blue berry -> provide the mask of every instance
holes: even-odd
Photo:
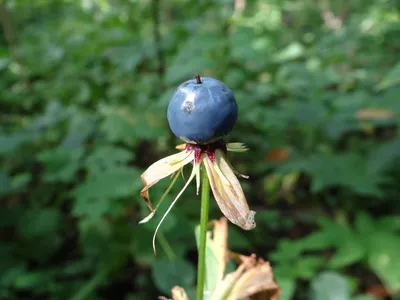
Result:
[[[167,117],[172,132],[178,137],[185,141],[192,141],[201,144],[209,143],[217,140],[227,135],[233,128],[238,116],[238,111],[236,102],[232,92],[223,82],[209,77],[200,78],[197,74],[195,79],[186,81],[177,88],[169,103]]]

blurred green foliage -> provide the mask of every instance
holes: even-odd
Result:
[[[166,220],[157,243],[158,257],[152,253],[151,237],[160,215],[141,227],[136,223],[149,212],[138,194],[142,186],[140,175],[152,162],[175,152],[174,146],[180,142],[171,135],[166,119],[166,109],[170,96],[179,83],[193,77],[196,72],[221,79],[235,91],[241,118],[228,140],[244,142],[250,147],[250,152],[231,156],[232,163],[243,173],[250,175],[250,180],[242,182],[251,207],[257,211],[257,229],[246,233],[230,225],[229,243],[233,250],[248,254],[253,252],[270,260],[283,292],[282,299],[372,299],[400,293],[400,201],[400,136],[398,130],[400,122],[400,2],[396,0],[237,0],[167,1],[45,0],[35,1],[9,0],[0,2],[1,35],[0,40],[0,237],[0,299],[153,299],[162,294],[167,296],[172,285],[180,285],[193,292],[195,283],[196,245],[193,231],[199,217],[199,200],[192,191],[186,192]],[[161,182],[152,192],[153,199],[160,197],[169,182]],[[221,215],[214,202],[210,214],[215,218]]]

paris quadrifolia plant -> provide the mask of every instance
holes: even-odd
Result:
[[[227,152],[243,152],[248,150],[243,143],[225,143],[224,138],[233,129],[238,117],[238,110],[236,101],[232,92],[225,84],[217,79],[196,75],[195,79],[189,80],[180,85],[173,95],[169,103],[167,115],[170,128],[174,134],[186,143],[176,147],[181,152],[166,157],[152,164],[142,175],[142,180],[145,186],[140,193],[150,210],[150,214],[139,223],[146,223],[156,214],[157,210],[176,181],[184,166],[191,163],[192,167],[191,174],[181,190],[172,202],[158,224],[153,237],[153,248],[155,253],[155,237],[163,221],[190,183],[195,179],[198,195],[201,187],[201,211],[199,249],[197,299],[203,299],[205,264],[206,238],[208,219],[209,192],[210,188],[219,207],[228,220],[245,230],[253,229],[256,225],[254,219],[255,212],[250,210],[245,196],[237,176],[246,177],[237,173],[232,167],[227,157]],[[173,174],[171,183],[154,209],[149,196],[149,189],[160,180]]]

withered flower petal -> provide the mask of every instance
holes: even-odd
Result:
[[[216,150],[215,160],[213,163],[209,157],[205,157],[204,161],[213,194],[219,207],[225,216],[233,223],[246,230],[252,230],[256,225],[254,219],[255,212],[250,210],[246,199],[240,184],[237,178],[228,164],[222,151]]]

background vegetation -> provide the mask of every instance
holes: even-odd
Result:
[[[256,253],[271,261],[283,294],[282,299],[395,299],[400,290],[400,163],[400,136],[398,131],[400,107],[400,2],[396,0],[201,0],[197,1],[121,0],[9,0],[0,2],[0,79],[0,299],[154,299],[159,295],[169,295],[171,286],[178,285],[194,292],[196,251],[193,229],[198,222],[200,202],[192,187],[178,203],[164,224],[158,243],[159,255],[153,256],[151,237],[158,220],[139,227],[136,223],[149,212],[138,194],[141,188],[140,174],[153,162],[176,151],[173,147],[180,142],[171,135],[166,118],[166,106],[176,86],[198,73],[219,78],[234,90],[240,111],[238,124],[227,140],[245,142],[252,151],[230,156],[234,166],[251,179],[242,182],[251,207],[257,211],[257,229],[248,233],[230,225],[230,248],[247,254]],[[162,182],[152,193],[154,200],[161,195],[168,182]],[[222,215],[212,201],[211,216],[216,219]]]

